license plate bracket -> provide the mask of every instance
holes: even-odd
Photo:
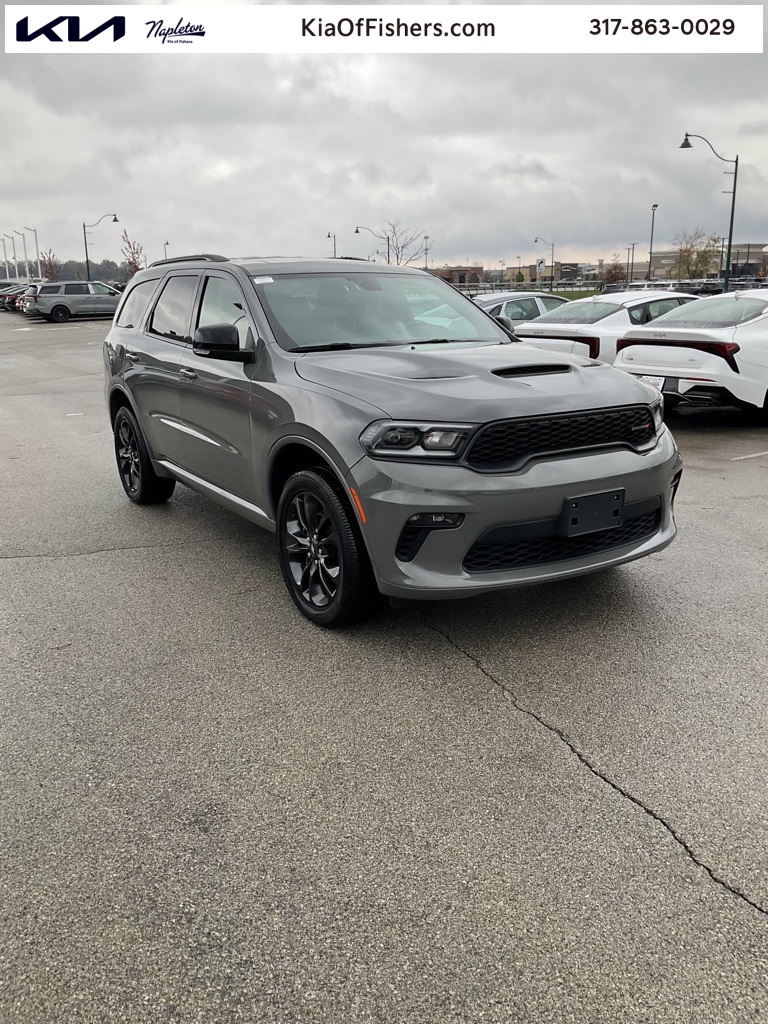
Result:
[[[617,488],[609,491],[571,497],[565,500],[561,518],[562,532],[568,537],[574,537],[598,531],[621,527],[623,523],[625,488]]]

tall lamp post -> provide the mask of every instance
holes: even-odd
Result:
[[[652,216],[650,240],[649,253],[648,282],[651,283],[652,277],[652,266],[653,244],[655,213],[659,204],[652,204]]]
[[[25,231],[28,230],[34,234],[35,242],[36,257],[37,267],[37,277],[42,278],[40,258],[37,233],[37,230],[32,228],[25,226]]]
[[[167,259],[167,249],[169,245],[169,241],[166,241],[162,244],[164,244],[164,259]]]
[[[723,291],[727,292],[729,288],[731,271],[731,257],[733,233],[738,167],[739,158],[737,154],[734,160],[722,157],[705,137],[685,132],[684,142],[678,147],[684,149],[693,148],[690,142],[690,138],[698,138],[706,142],[716,157],[722,161],[734,164],[732,198],[730,217],[729,230]],[[723,190],[724,194],[728,194],[727,190]]]
[[[550,247],[551,251],[551,261],[552,273],[550,283],[550,291],[553,291],[554,278],[555,274],[554,251],[554,243],[549,243],[544,238],[536,237],[534,241],[536,243],[540,242]]]
[[[15,244],[15,238],[11,235],[4,233],[4,238],[9,238],[12,242],[12,246],[14,266],[15,278],[18,279],[18,265]]]
[[[333,245],[333,257],[336,259],[337,255],[336,234],[334,233],[328,232],[327,237],[328,239],[332,239]]]
[[[6,283],[10,277],[9,272],[7,254],[7,250],[5,241],[5,237],[3,237],[2,240],[4,256],[5,274]]]
[[[29,279],[29,265],[26,246],[26,237],[24,233],[14,228],[14,234],[18,234],[22,237],[24,254],[25,276]]]
[[[101,221],[107,217],[113,217],[113,223],[119,223],[116,214],[105,214],[96,222],[92,224],[85,224],[83,221],[83,232],[85,251],[87,281],[91,281],[90,270],[90,265],[88,251],[88,244],[86,232],[86,228],[97,226]]]
[[[640,243],[635,242],[631,243],[631,247],[632,255],[631,253],[630,276],[630,282],[634,281],[634,268],[635,246]]]
[[[424,269],[428,271],[429,246],[429,235],[425,234],[424,238],[424,242],[425,262]]]
[[[359,233],[361,228],[365,230],[370,232],[373,236],[377,238],[381,238],[381,236],[376,234],[373,230],[365,226],[360,225],[355,227],[355,233]],[[387,264],[390,264],[390,238],[389,234],[385,235],[387,247]]]

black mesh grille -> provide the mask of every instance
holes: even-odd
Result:
[[[623,408],[514,419],[494,422],[481,429],[468,450],[466,461],[471,467],[482,470],[511,468],[522,464],[530,457],[549,452],[573,450],[617,444],[635,446],[646,444],[653,438],[655,431],[653,416],[648,406],[634,406]]]
[[[661,509],[657,508],[624,522],[622,527],[604,530],[571,538],[552,535],[548,536],[498,541],[486,540],[481,536],[470,549],[464,560],[464,570],[472,573],[510,570],[558,562],[593,554],[637,542],[658,532],[661,520]]]

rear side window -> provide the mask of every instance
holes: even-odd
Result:
[[[541,297],[540,300],[547,311],[557,309],[567,303],[567,300],[551,297]]]
[[[59,294],[60,288],[61,286],[57,284],[50,285],[44,285],[40,287],[39,295],[48,295]]]
[[[87,283],[74,283],[65,285],[65,295],[90,295]]]
[[[198,282],[198,276],[175,276],[168,279],[162,291],[151,317],[150,328],[154,333],[176,340],[184,340],[188,333],[193,302]]]
[[[121,307],[116,323],[118,327],[134,328],[139,326],[143,320],[150,300],[157,284],[156,279],[139,283],[129,290]]]

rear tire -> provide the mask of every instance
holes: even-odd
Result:
[[[382,602],[359,527],[345,496],[335,481],[314,470],[304,470],[291,475],[280,497],[277,518],[277,539],[282,574],[292,599],[304,616],[317,625],[329,628],[341,628],[365,620],[378,610]]]
[[[155,472],[139,424],[130,409],[123,407],[118,410],[114,424],[115,451],[119,476],[124,489],[130,500],[137,504],[156,504],[166,501],[173,494],[176,480],[158,476]]]
[[[53,308],[51,312],[51,319],[57,323],[66,323],[70,318],[70,311],[64,306],[58,305]]]

